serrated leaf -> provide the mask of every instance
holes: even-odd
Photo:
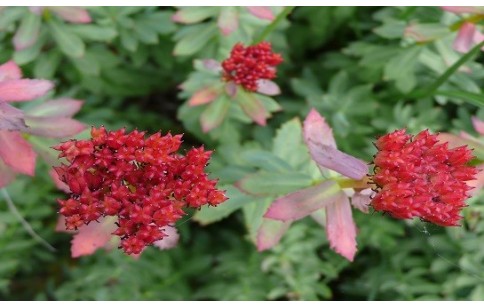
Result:
[[[49,26],[52,34],[56,42],[63,53],[69,57],[75,58],[79,58],[83,56],[85,52],[85,47],[84,43],[79,36],[69,29],[71,28],[66,25],[54,21],[50,21]]]

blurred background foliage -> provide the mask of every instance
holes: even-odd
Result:
[[[62,197],[47,175],[48,166],[39,162],[34,178],[20,176],[7,189],[22,215],[42,237],[58,249],[51,253],[30,237],[7,207],[5,200],[0,198],[0,299],[11,300],[363,300],[484,300],[484,205],[482,192],[471,199],[462,228],[441,228],[417,221],[399,221],[377,213],[367,215],[355,213],[359,233],[357,238],[359,250],[353,264],[331,251],[321,226],[307,219],[292,226],[279,245],[272,250],[260,253],[253,244],[254,211],[262,213],[265,201],[247,196],[233,187],[233,183],[254,170],[254,150],[269,154],[281,131],[295,117],[303,119],[312,106],[322,113],[333,128],[339,148],[369,162],[375,151],[371,143],[376,136],[405,126],[412,134],[424,129],[457,133],[461,131],[477,136],[471,125],[471,115],[484,120],[483,95],[484,76],[482,52],[466,63],[438,88],[441,93],[425,90],[463,55],[451,49],[458,16],[434,7],[298,7],[266,37],[286,61],[279,67],[276,81],[283,93],[275,98],[283,110],[273,114],[266,127],[257,126],[236,114],[210,133],[203,133],[199,125],[200,107],[188,107],[185,101],[192,93],[180,93],[179,87],[193,71],[193,60],[209,58],[224,60],[235,42],[250,43],[271,22],[251,16],[243,7],[229,13],[221,8],[191,8],[191,22],[175,23],[171,18],[180,8],[140,7],[107,7],[87,8],[93,22],[86,24],[71,24],[46,11],[38,17],[26,8],[9,7],[0,10],[0,63],[14,58],[28,77],[50,79],[56,83],[56,94],[86,100],[78,119],[90,125],[104,125],[111,129],[123,127],[154,131],[184,132],[185,147],[202,144],[216,150],[210,169],[229,192],[230,202],[209,213],[203,211],[186,217],[178,226],[182,238],[176,248],[162,252],[150,246],[137,261],[119,251],[98,250],[95,254],[75,259],[70,258],[70,234],[56,233],[57,211],[56,198]],[[21,27],[25,31],[38,31],[38,39],[32,46],[16,52],[12,40]],[[225,36],[216,26],[221,14],[235,14],[239,19],[239,29]],[[408,33],[409,25],[419,30],[429,38],[421,42]],[[276,17],[283,8],[271,8]]]

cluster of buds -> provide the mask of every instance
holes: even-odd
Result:
[[[403,219],[417,217],[441,226],[454,226],[459,225],[460,211],[465,206],[465,201],[468,197],[468,191],[472,188],[465,182],[473,179],[477,173],[477,168],[466,165],[473,158],[471,150],[464,146],[448,149],[448,143],[439,143],[436,135],[432,135],[426,129],[414,137],[402,129],[386,135],[378,139],[375,145],[379,151],[374,158],[375,172],[373,180],[378,187],[376,196],[372,199],[372,205],[375,210],[387,212],[393,217]]]
[[[65,157],[69,164],[63,164],[55,169],[59,175],[59,179],[68,185],[71,191],[71,197],[67,200],[59,200],[60,213],[66,217],[66,228],[72,230],[106,216],[118,216],[117,229],[112,233],[121,237],[121,248],[128,254],[138,254],[147,246],[164,237],[163,227],[173,224],[183,216],[185,207],[198,208],[205,204],[216,206],[226,200],[224,192],[216,189],[217,181],[209,179],[204,169],[210,159],[211,153],[202,147],[189,150],[185,156],[176,153],[182,142],[182,136],[169,134],[162,136],[159,132],[146,138],[144,132],[135,131],[128,133],[123,129],[117,131],[107,132],[105,128],[92,128],[90,140],[73,140],[62,143],[54,148],[62,153],[58,157]]]
[[[234,46],[231,52],[230,57],[222,62],[223,74],[225,81],[232,81],[239,85],[243,86],[246,90],[254,92],[258,90],[260,80],[270,80],[276,78],[276,66],[282,63],[283,59],[281,55],[277,53],[273,53],[271,44],[268,42],[262,42],[254,46],[245,47],[239,43]]]

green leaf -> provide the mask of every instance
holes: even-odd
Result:
[[[29,47],[33,45],[37,41],[40,30],[41,22],[41,17],[35,14],[29,13],[25,14],[21,21],[20,25],[13,39],[16,49],[21,50]]]
[[[384,78],[388,80],[394,80],[397,88],[402,92],[407,93],[415,87],[417,82],[415,74],[415,69],[418,62],[418,57],[422,49],[422,46],[414,46],[401,51],[398,55],[394,57],[386,64],[384,72]]]
[[[307,147],[304,145],[302,137],[302,126],[299,118],[295,118],[285,123],[276,131],[276,135],[273,141],[273,153],[293,167],[297,168],[305,161],[309,160],[309,157]]]
[[[203,112],[201,115],[200,120],[203,132],[207,132],[219,126],[224,120],[231,103],[229,99],[226,95],[220,95],[215,101],[211,102],[207,108]]]
[[[164,35],[172,33],[176,28],[176,26],[171,19],[172,12],[168,12],[159,12],[143,15],[140,19],[135,22],[138,23],[142,23],[144,28],[149,28],[156,31],[160,34],[164,34]]]
[[[35,44],[29,48],[23,50],[17,51],[13,54],[13,60],[19,65],[23,65],[28,63],[32,61],[38,57],[45,42],[45,40],[46,36],[41,34],[41,35]]]
[[[77,34],[80,38],[94,41],[109,42],[117,36],[117,32],[115,28],[105,26],[101,26],[90,24],[81,25],[70,25],[70,29],[73,33]]]
[[[253,121],[259,125],[264,126],[266,125],[266,120],[269,115],[264,106],[254,93],[246,91],[239,86],[237,92],[235,99],[246,115],[250,117]]]
[[[84,43],[79,36],[69,29],[71,28],[66,25],[59,23],[54,20],[49,21],[49,26],[52,34],[59,47],[63,53],[69,57],[75,58],[79,58],[83,56],[85,52],[85,47]]]
[[[482,93],[473,93],[464,91],[460,91],[456,90],[454,91],[450,90],[448,91],[438,91],[434,94],[452,98],[454,98],[463,100],[468,103],[472,104],[478,107],[484,107],[484,94]]]
[[[59,51],[52,50],[52,51],[42,54],[38,57],[38,61],[35,62],[34,71],[34,75],[39,78],[52,79],[58,67],[61,60],[62,56]]]
[[[312,178],[305,174],[297,172],[292,172],[278,173],[272,172],[260,171],[245,177],[237,183],[237,187],[246,192],[258,196],[276,196],[286,194],[311,185],[312,183]]]
[[[179,56],[187,56],[192,55],[196,53],[206,45],[218,32],[217,28],[214,24],[206,25],[204,24],[195,26],[185,27],[184,31],[179,31],[181,38],[175,46],[173,51],[174,55]]]
[[[381,26],[374,29],[374,32],[380,36],[389,39],[398,39],[403,37],[404,31],[407,25],[407,23],[403,21],[391,19],[385,21],[385,23]]]
[[[271,153],[266,151],[253,149],[255,150],[250,150],[243,152],[241,157],[248,162],[248,164],[262,169],[271,172],[290,172],[294,169],[287,162]]]
[[[196,213],[193,218],[201,224],[206,225],[220,220],[228,216],[245,205],[253,201],[253,198],[241,192],[233,186],[222,186],[218,188],[226,191],[226,195],[229,199],[216,207],[202,207],[201,210]]]
[[[8,9],[4,8],[0,13],[0,31],[8,30],[7,29],[7,28],[27,13],[27,8],[25,7],[9,7]]]
[[[121,42],[124,48],[125,48],[129,51],[134,52],[137,50],[138,45],[138,41],[136,37],[132,32],[125,30],[121,30],[120,37],[121,35]]]

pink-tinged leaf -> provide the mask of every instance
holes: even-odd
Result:
[[[265,108],[263,104],[255,97],[253,93],[240,89],[238,89],[236,99],[243,111],[256,123],[261,126],[266,126],[266,118],[268,117],[268,113]]]
[[[472,196],[476,195],[481,191],[484,186],[484,164],[482,164],[476,167],[478,168],[476,169],[480,170],[476,176],[476,178],[475,180],[467,181],[467,184],[472,188],[469,192],[470,195]]]
[[[309,140],[319,141],[320,143],[337,148],[336,143],[332,131],[331,127],[327,124],[324,118],[313,108],[309,113],[306,118],[304,122],[303,133],[306,144],[309,144]]]
[[[66,193],[71,193],[71,192],[68,185],[63,182],[59,179],[59,175],[57,173],[54,169],[50,169],[49,174],[53,181],[56,187],[62,191],[63,191]]]
[[[462,6],[441,6],[441,10],[442,9],[446,11],[459,14],[464,13],[476,14],[480,14],[484,13],[484,8],[482,7]]]
[[[17,130],[26,129],[27,127],[25,124],[23,111],[13,107],[6,103],[0,102],[0,130]]]
[[[269,7],[265,6],[247,6],[248,11],[254,16],[260,19],[265,19],[271,21],[274,19],[274,15],[272,11]]]
[[[230,106],[230,102],[227,96],[221,95],[204,110],[200,117],[200,122],[203,132],[206,133],[219,126],[224,120]]]
[[[213,59],[205,59],[203,60],[202,61],[203,67],[208,70],[215,73],[220,72],[222,69],[221,63]]]
[[[232,7],[223,7],[218,19],[217,24],[223,35],[226,36],[230,35],[232,32],[236,31],[239,25],[239,21],[238,14],[236,8]]]
[[[456,39],[454,40],[453,47],[456,51],[463,53],[465,53],[469,51],[472,47],[474,43],[474,37],[476,30],[476,29],[475,25],[469,22],[464,22],[458,31]]]
[[[237,95],[238,87],[235,83],[231,81],[231,82],[226,83],[225,87],[225,91],[227,95],[231,97],[235,97]]]
[[[259,79],[257,82],[258,89],[257,90],[258,93],[263,94],[270,96],[272,96],[279,95],[281,92],[279,86],[275,83],[270,80],[263,79]]]
[[[38,38],[40,30],[41,24],[41,17],[35,14],[25,14],[22,19],[19,27],[13,39],[13,43],[15,47],[15,50],[19,51],[27,48],[33,46],[36,42]]]
[[[471,118],[474,129],[481,135],[484,136],[484,121],[482,121],[476,117],[473,117]]]
[[[10,80],[16,80],[21,78],[22,77],[22,73],[18,65],[13,61],[8,61],[0,66],[0,83],[1,81]]]
[[[81,132],[85,129],[85,125],[78,121],[70,118],[62,117],[40,117],[26,116],[25,119],[28,128],[24,130],[26,132],[30,134],[52,138],[64,138],[73,136]]]
[[[77,258],[81,256],[90,255],[94,253],[98,249],[104,247],[109,244],[109,242],[113,236],[112,233],[118,228],[115,224],[115,218],[111,217],[103,218],[98,222],[92,221],[89,225],[85,225],[79,228],[79,232],[73,237],[71,249],[71,255],[73,258]]]
[[[9,167],[0,159],[0,188],[7,186],[8,184],[14,180],[16,173]]]
[[[62,232],[70,234],[75,234],[79,231],[71,230],[67,230],[65,225],[66,221],[64,216],[59,214],[55,229],[56,232]]]
[[[60,117],[70,117],[77,113],[80,109],[83,104],[83,101],[70,98],[58,98],[60,99],[51,100],[36,106],[28,110],[27,113],[30,116],[37,116]]]
[[[210,17],[215,15],[219,12],[220,8],[218,7],[186,7],[179,10],[172,16],[172,20],[179,23],[190,24],[200,22]]]
[[[179,233],[178,233],[176,228],[171,226],[166,226],[162,228],[164,229],[163,233],[167,234],[166,235],[163,239],[158,241],[154,242],[154,246],[158,247],[161,250],[165,250],[173,248],[176,246],[179,240]]]
[[[370,188],[365,189],[360,191],[356,191],[352,197],[351,200],[352,205],[359,210],[364,213],[368,213],[369,211],[369,205],[371,201],[371,199],[375,194],[375,192]]]
[[[52,82],[46,80],[24,79],[19,80],[8,80],[0,82],[0,101],[7,102],[17,102],[33,100],[42,96],[46,94],[54,86]]]
[[[358,180],[362,179],[369,171],[368,166],[365,162],[329,146],[320,143],[314,142],[310,139],[308,143],[308,147],[312,158],[318,165],[335,171],[347,177]]]
[[[335,181],[325,181],[320,184],[301,190],[289,194],[274,201],[270,206],[264,216],[266,218],[283,221],[297,220],[307,216],[316,211],[327,206],[335,201],[341,191],[341,189]]]
[[[460,136],[458,136],[447,133],[439,133],[438,138],[439,142],[448,142],[448,146],[449,148],[453,148],[467,145],[468,146],[472,148],[480,148],[484,147],[484,143],[480,140],[462,131]]]
[[[34,175],[35,170],[35,166],[36,154],[33,150],[31,146],[22,136],[19,132],[0,131],[0,157],[4,162],[7,166],[11,167],[15,171],[32,176]]]
[[[64,6],[60,7],[49,7],[49,10],[53,12],[61,18],[66,21],[73,23],[89,23],[92,21],[90,16],[88,12],[84,9],[79,7],[70,7]]]
[[[350,261],[352,261],[357,250],[356,235],[356,228],[352,216],[351,208],[348,197],[343,193],[341,193],[337,201],[326,208],[326,230],[328,239],[330,243],[330,247],[338,253],[346,258]]]
[[[280,240],[283,235],[289,228],[292,222],[293,221],[289,221],[285,222],[264,218],[261,225],[258,230],[257,235],[257,247],[258,251],[263,251],[271,248],[278,244]]]
[[[46,7],[34,6],[29,6],[29,10],[33,13],[40,16],[43,12],[45,8]]]
[[[197,106],[207,104],[211,102],[219,96],[220,92],[221,91],[217,88],[211,87],[206,87],[194,93],[188,102],[189,107],[190,106]]]

